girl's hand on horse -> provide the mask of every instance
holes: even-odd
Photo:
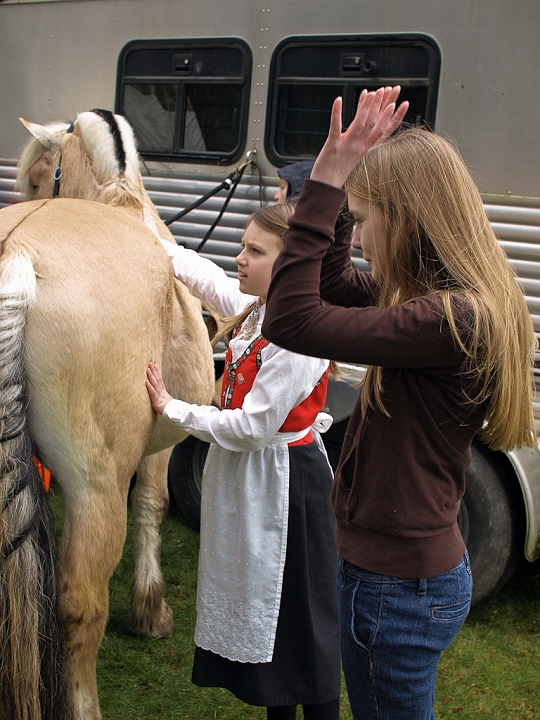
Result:
[[[161,375],[156,365],[151,362],[147,369],[147,376],[146,385],[151,401],[153,409],[157,412],[162,414],[165,407],[170,401],[174,399],[167,391]]]
[[[315,162],[311,174],[311,179],[341,188],[352,171],[370,148],[382,142],[399,127],[410,105],[406,100],[396,110],[396,102],[401,90],[400,86],[389,86],[370,92],[363,90],[360,96],[355,117],[346,131],[342,133],[342,97],[337,97],[333,104],[330,127],[328,137]]]

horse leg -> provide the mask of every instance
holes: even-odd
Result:
[[[134,529],[135,570],[131,588],[132,609],[130,626],[131,632],[152,637],[167,637],[172,633],[173,625],[172,612],[163,599],[164,585],[160,564],[161,530],[168,508],[167,468],[172,448],[168,448],[160,452],[143,458],[137,470],[137,478],[132,494],[132,502]]]
[[[90,486],[74,483],[63,491],[64,505],[63,530],[59,565],[60,587],[60,605],[69,659],[69,670],[76,716],[77,720],[101,720],[96,682],[96,657],[103,636],[108,614],[108,582],[120,559],[125,540],[127,520],[126,506],[129,475],[122,487],[115,480],[114,473],[110,473],[108,482]]]

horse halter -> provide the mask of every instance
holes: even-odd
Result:
[[[57,167],[56,168],[53,175],[54,183],[52,194],[52,198],[58,197],[60,188],[60,180],[62,176],[62,170],[61,166],[62,156],[62,150],[60,154]],[[74,123],[71,124],[66,131],[66,134],[72,133],[74,128]]]

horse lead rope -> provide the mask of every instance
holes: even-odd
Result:
[[[251,155],[242,165],[237,168],[229,175],[227,179],[230,183],[230,188],[228,194],[218,215],[208,230],[203,239],[196,248],[195,251],[199,253],[210,237],[213,231],[221,219],[229,203],[233,196],[245,170],[248,165],[252,162]]]
[[[253,164],[258,167],[252,156],[257,154],[255,149],[250,151],[246,155],[246,159],[241,165],[237,167],[217,186],[212,190],[187,207],[180,211],[164,222],[167,227],[201,205],[208,199],[224,189],[228,189],[228,194],[218,215],[212,224],[204,237],[195,250],[198,254],[206,243],[215,228],[221,219],[241,179],[244,172],[248,165]]]

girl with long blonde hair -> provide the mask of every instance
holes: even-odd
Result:
[[[300,197],[273,274],[262,332],[272,341],[292,351],[365,365],[369,368],[346,434],[331,494],[337,524],[342,659],[354,720],[431,720],[439,654],[449,645],[468,615],[472,590],[469,559],[456,522],[475,435],[496,450],[536,444],[531,398],[534,333],[525,301],[487,219],[479,193],[458,152],[444,139],[423,129],[404,130],[387,139],[405,114],[407,103],[394,110],[399,87],[361,93],[356,117],[344,133],[341,126],[341,99],[334,104],[329,135]],[[360,249],[372,272],[360,272],[351,264],[350,247]]]
[[[336,587],[335,523],[329,500],[332,475],[318,432],[332,420],[320,412],[326,398],[329,361],[293,354],[268,342],[260,332],[273,263],[279,253],[293,208],[287,204],[261,208],[249,220],[242,241],[243,248],[237,258],[238,279],[228,277],[220,267],[193,252],[164,242],[176,275],[216,314],[232,318],[223,331],[231,330],[221,396],[221,408],[192,405],[170,397],[154,364],[149,367],[147,386],[155,411],[210,445],[202,479],[201,526],[193,682],[200,686],[224,687],[248,704],[266,706],[268,720],[293,720],[298,705],[302,705],[305,720],[339,720],[340,672],[339,638]]]

